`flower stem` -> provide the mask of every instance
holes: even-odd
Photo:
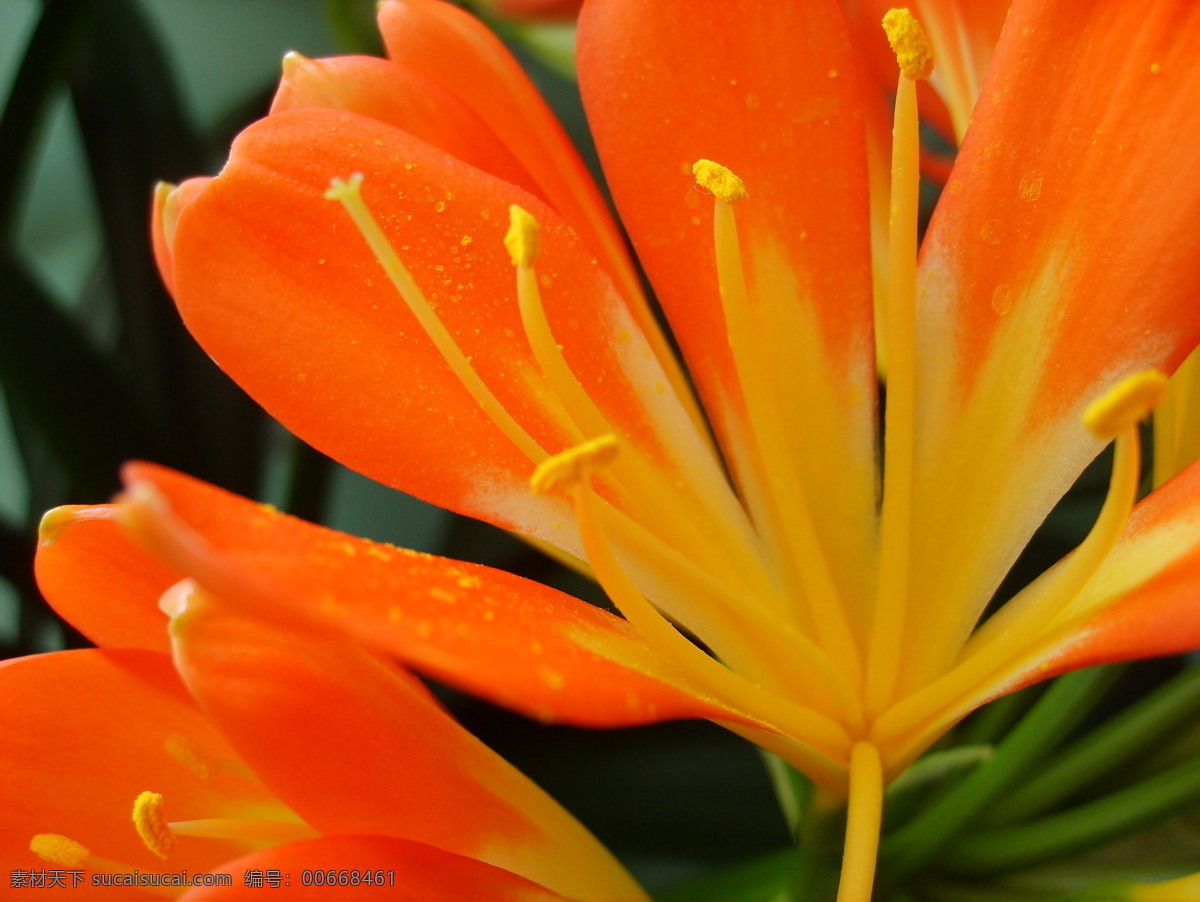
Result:
[[[1200,666],[1191,666],[1151,694],[1065,749],[1024,785],[1017,788],[989,810],[983,822],[990,827],[1005,826],[1043,814],[1077,790],[1112,772],[1158,741],[1161,737],[1195,716],[1200,708]]]
[[[1018,781],[1068,734],[1107,690],[1117,675],[1118,669],[1109,667],[1079,671],[1058,679],[998,747],[995,754],[905,826],[885,840],[882,853],[881,873],[887,881],[894,881],[923,866],[983,811]]]
[[[947,851],[945,860],[955,873],[997,873],[1031,866],[1081,852],[1168,818],[1200,801],[1200,759],[1192,758],[1169,770],[1098,800],[1035,822],[978,833],[954,844]]]
[[[851,753],[850,786],[845,846],[837,898],[837,902],[869,902],[874,884],[882,817],[883,787],[882,765],[878,750],[872,744],[859,741],[853,747]]]

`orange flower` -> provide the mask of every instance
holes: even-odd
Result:
[[[50,515],[37,567],[47,594],[94,639],[110,648],[33,656],[0,664],[0,756],[5,763],[0,781],[0,843],[6,872],[63,874],[63,898],[87,889],[104,898],[125,899],[143,892],[217,900],[275,892],[286,898],[326,898],[338,889],[357,898],[641,899],[638,886],[588,832],[539,789],[452,720],[417,679],[344,638],[263,623],[205,592],[130,545],[106,507]],[[177,875],[218,875],[213,884],[146,886],[137,875]]]
[[[467,15],[436,0],[389,0],[378,13],[390,60],[289,58],[273,113],[240,135],[220,176],[159,190],[155,211],[159,263],[190,330],[224,369],[295,433],[358,471],[443,506],[508,527],[589,566],[630,622],[629,628],[556,598],[538,614],[493,592],[494,573],[435,616],[425,587],[445,587],[447,569],[400,567],[385,581],[367,554],[335,562],[296,537],[293,560],[250,572],[164,489],[180,520],[144,501],[129,508],[139,536],[220,595],[222,579],[278,617],[280,601],[468,688],[542,716],[610,725],[704,712],[762,743],[835,792],[852,783],[851,832],[869,835],[879,788],[962,716],[987,699],[1070,668],[1200,646],[1200,611],[1192,600],[1200,560],[1199,471],[1193,466],[1133,510],[1140,464],[1136,422],[1154,406],[1163,379],[1196,344],[1200,182],[1200,7],[1182,0],[1093,4],[1078,0],[1019,0],[1013,6],[952,175],[916,263],[917,80],[929,75],[928,43],[908,18],[889,17],[900,61],[884,276],[872,289],[863,71],[834,0],[773,6],[710,0],[592,0],[580,17],[579,72],[589,117],[617,205],[685,358],[701,407],[659,329],[602,201],[535,91],[497,42]],[[1086,463],[1116,438],[1110,499],[1086,543],[980,627],[986,606],[1022,546]],[[884,434],[878,435],[872,290],[884,299],[889,391]],[[637,704],[648,684],[675,690],[661,708]],[[488,650],[466,657],[459,626]],[[718,666],[674,626],[693,634],[724,663]]]

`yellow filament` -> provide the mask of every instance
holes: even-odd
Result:
[[[899,79],[894,117],[888,246],[888,279],[886,313],[887,402],[885,416],[884,473],[878,587],[871,627],[865,694],[868,712],[879,713],[892,700],[900,669],[909,592],[915,408],[915,316],[919,159],[918,117],[915,82],[903,76]]]
[[[158,857],[165,859],[175,846],[176,841],[166,820],[163,811],[163,798],[161,794],[144,790],[136,799],[133,806],[132,819],[138,834],[148,849]]]
[[[239,841],[252,845],[266,847],[314,838],[321,834],[305,822],[234,818],[211,818],[171,822],[168,826],[173,835]]]
[[[910,81],[930,78],[934,65],[934,58],[932,46],[918,22],[907,8],[890,9],[883,18],[882,24],[903,76]]]
[[[883,799],[883,780],[881,758],[876,747],[866,742],[856,742],[851,750],[850,765],[850,788],[845,845],[837,898],[837,902],[869,902],[872,894],[881,826]]]
[[[648,645],[670,662],[681,676],[729,704],[766,722],[835,760],[844,760],[850,740],[842,725],[817,711],[793,704],[734,673],[686,639],[641,594],[621,567],[601,525],[597,507],[601,502],[590,486],[587,469],[563,462],[561,471],[563,479],[555,484],[561,488],[570,487],[574,500],[581,537],[590,562],[601,585],[612,601]],[[575,474],[579,479],[572,487],[567,480]]]
[[[1001,611],[966,644],[960,664],[944,676],[897,705],[878,720],[872,735],[880,742],[903,736],[931,721],[938,721],[961,700],[975,692],[1004,668],[1020,658],[1021,654],[1046,633],[1087,583],[1119,539],[1136,498],[1140,474],[1139,442],[1136,421],[1117,437],[1111,483],[1100,514],[1085,540],[1048,578],[1048,585],[1026,606],[1014,613]]]
[[[1175,372],[1169,381],[1167,395],[1162,405],[1154,412],[1154,448],[1153,483],[1157,488],[1200,456],[1200,392],[1196,391],[1200,383],[1200,349],[1196,349]]]
[[[1164,399],[1168,378],[1161,372],[1152,369],[1134,373],[1124,379],[1087,407],[1082,415],[1084,424],[1098,439],[1111,440],[1146,417]]]
[[[437,315],[401,260],[362,198],[361,192],[362,174],[356,173],[346,180],[334,179],[325,197],[341,203],[364,238],[395,288],[454,373],[482,410],[533,463],[540,463],[548,454],[516,421],[481,379]]]
[[[718,197],[714,205],[714,239],[719,287],[730,346],[754,436],[758,442],[755,463],[765,490],[766,512],[772,532],[785,539],[788,549],[777,555],[789,583],[802,586],[807,609],[821,642],[837,665],[856,682],[861,667],[859,654],[816,532],[808,502],[791,466],[787,441],[780,426],[780,419],[770,407],[774,393],[759,353],[741,257],[740,244],[732,204]]]
[[[36,834],[30,841],[29,848],[33,853],[46,862],[68,868],[78,868],[90,859],[90,851],[83,845],[65,836],[58,834]]]
[[[687,548],[690,554],[721,574],[722,579],[739,581],[762,570],[758,561],[753,559],[736,524],[719,514],[697,508],[690,496],[682,496],[675,486],[665,482],[661,474],[636,447],[627,445],[612,468],[618,487],[622,489],[623,506],[637,511],[637,519],[654,533],[667,539],[673,545]],[[517,294],[522,323],[537,363],[551,388],[578,429],[577,440],[582,441],[584,435],[603,435],[616,431],[574,376],[553,335],[542,302],[534,268],[537,220],[517,205],[510,207],[510,227],[505,241],[517,270]],[[713,527],[707,531],[697,528],[698,522]],[[759,593],[766,587],[754,586]]]

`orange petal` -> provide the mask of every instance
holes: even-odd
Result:
[[[611,0],[586,6],[580,18],[579,71],[584,100],[615,200],[684,352],[707,409],[748,497],[770,493],[770,487],[750,484],[748,432],[719,296],[713,241],[713,197],[695,187],[691,166],[702,157],[726,166],[744,181],[750,196],[735,207],[750,298],[761,342],[757,350],[782,400],[778,417],[794,446],[786,461],[769,461],[766,470],[796,469],[813,511],[820,511],[821,529],[845,596],[864,597],[870,582],[875,497],[874,406],[875,381],[864,126],[853,56],[834,2],[778,3],[769,16],[751,14],[739,4],[713,2]]]
[[[231,886],[193,888],[182,897],[183,902],[241,902],[248,897],[320,901],[339,895],[360,900],[418,899],[427,902],[460,902],[471,899],[522,902],[551,902],[565,898],[525,879],[491,865],[419,843],[389,837],[361,836],[330,836],[270,848],[221,865],[219,870],[234,877]],[[282,875],[279,885],[268,882],[248,888],[247,873],[275,871]]]
[[[378,22],[390,58],[437,82],[478,115],[509,148],[522,165],[539,183],[550,205],[580,233],[634,307],[639,324],[648,333],[656,330],[621,238],[591,178],[565,132],[513,56],[486,26],[459,8],[439,0],[389,0],[379,6]]]
[[[511,203],[520,203],[541,222],[538,274],[548,318],[569,366],[617,430],[660,459],[660,442],[670,442],[675,465],[686,468],[706,452],[674,396],[666,390],[666,380],[621,301],[572,230],[539,200],[390,127],[347,112],[313,109],[277,113],[242,133],[223,172],[179,214],[173,249],[176,300],[192,333],[226,371],[295,433],[356,470],[441,505],[578,550],[563,523],[571,522],[562,500],[533,499],[527,487],[534,465],[479,408],[414,319],[343,210],[323,196],[331,176],[365,173],[364,196],[444,325],[495,396],[546,450],[557,452],[577,442],[532,356],[515,301],[515,271],[502,243]]]
[[[324,834],[379,834],[420,841],[510,870],[574,898],[638,898],[636,884],[587,831],[528,780],[453,721],[418,680],[342,637],[289,631],[243,617],[226,604],[196,591],[174,596],[168,604],[176,664],[189,689],[250,766],[311,825]]]
[[[505,572],[358,539],[281,514],[178,473],[144,464],[127,466],[124,479],[134,492],[143,483],[151,485],[169,501],[171,512],[153,510],[153,504],[132,504],[129,518],[139,538],[215,594],[249,605],[263,615],[333,628],[460,688],[542,719],[608,727],[694,717],[749,721],[678,684],[622,620],[552,589]]]
[[[1200,337],[1194,302],[1200,287],[1200,235],[1194,226],[1200,213],[1200,72],[1193,49],[1200,40],[1200,6],[1176,1],[1114,5],[1098,10],[1088,3],[1017,3],[1009,16],[969,133],[924,244],[919,305],[920,395],[917,489],[923,501],[915,513],[914,598],[925,599],[931,623],[914,655],[936,673],[958,648],[999,581],[1033,530],[1099,447],[1078,421],[1083,407],[1126,374],[1146,368],[1172,371]]]
[[[273,114],[292,109],[321,108],[347,110],[392,125],[457,157],[464,162],[514,184],[533,194],[540,194],[537,184],[480,118],[436,82],[402,65],[370,57],[342,57],[312,60],[293,53],[284,58],[283,77],[270,109]]]
[[[220,763],[237,761],[235,753],[193,702],[165,654],[137,650],[77,650],[10,660],[0,664],[0,791],[5,803],[0,812],[0,865],[5,870],[48,867],[28,849],[34,834],[57,833],[85,846],[94,855],[151,873],[182,868],[201,873],[246,850],[233,842],[180,837],[167,866],[140,841],[129,817],[134,799],[146,789],[161,793],[171,820],[232,816],[263,816],[267,810],[286,815],[287,810],[258,782],[221,770]],[[105,898],[129,898],[130,889],[118,887],[96,893]],[[171,751],[181,743],[195,752],[187,758]]]
[[[207,178],[192,178],[177,187],[161,182],[156,185],[153,196],[151,224],[152,243],[155,259],[165,286],[173,292],[174,270],[172,255],[174,232],[179,212],[198,194],[211,179]]]
[[[1017,688],[1071,670],[1113,662],[1188,652],[1200,649],[1200,525],[1200,465],[1193,465],[1150,495],[1134,509],[1124,536],[1066,614],[1086,612],[1090,607],[1097,610],[1047,650],[1042,651],[1020,679]]]
[[[35,573],[41,592],[57,613],[97,645],[116,648],[139,648],[164,652],[171,650],[164,617],[157,604],[164,591],[184,577],[138,546],[114,520],[116,508],[110,505],[94,507],[60,507],[46,514],[35,560]]]

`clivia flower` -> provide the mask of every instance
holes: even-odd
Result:
[[[535,785],[455,722],[415,677],[342,636],[287,628],[246,615],[244,607],[214,596],[132,544],[118,523],[122,507],[59,508],[44,521],[38,572],[44,593],[101,648],[30,656],[0,663],[0,796],[0,849],[11,886],[48,899],[90,894],[114,900],[169,895],[195,900],[241,899],[276,894],[282,898],[477,899],[645,899],[641,889],[593,836]],[[134,485],[148,478],[187,494],[193,480],[143,465],[126,473]]]
[[[489,590],[498,573],[448,589],[447,565],[332,554],[299,526],[272,526],[295,543],[260,555],[248,520],[237,543],[177,507],[176,489],[130,501],[128,517],[140,539],[211,592],[251,602],[263,615],[331,625],[445,680],[539,717],[602,726],[706,715],[753,739],[850,804],[843,898],[870,893],[882,787],[968,712],[991,698],[1076,667],[1196,648],[1200,470],[1190,468],[1135,506],[1140,469],[1137,424],[1156,404],[1165,378],[1196,344],[1200,194],[1200,7],[1184,1],[1017,0],[1009,14],[952,175],[917,256],[917,81],[939,65],[910,16],[888,14],[899,65],[882,329],[874,327],[863,71],[833,0],[771,5],[713,0],[591,0],[580,15],[578,64],[585,105],[616,204],[686,363],[686,372],[657,324],[617,230],[572,149],[516,64],[478,23],[439,0],[388,0],[378,14],[390,59],[288,57],[272,114],[241,133],[221,174],[159,189],[154,215],[160,268],[193,335],[231,376],[297,435],[356,470],[429,501],[510,528],[596,576],[625,622],[544,590],[535,601]],[[1115,438],[1112,486],[1093,531],[1077,550],[984,621],[989,602],[1023,545],[1087,462]],[[887,394],[879,430],[876,335],[886,333]],[[247,516],[215,499],[213,518],[227,524]]]

